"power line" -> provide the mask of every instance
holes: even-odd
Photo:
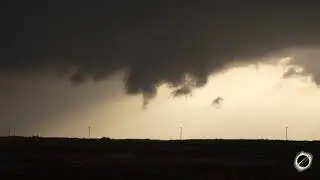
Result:
[[[91,126],[89,126],[88,129],[88,137],[90,140],[91,136]]]
[[[288,133],[288,126],[286,126],[285,137],[286,135],[286,140],[288,140],[288,135],[287,137]]]

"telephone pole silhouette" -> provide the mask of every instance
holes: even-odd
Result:
[[[90,140],[91,137],[91,126],[89,126],[88,129],[88,136]]]
[[[287,135],[288,131],[288,126],[286,126],[285,134],[286,138],[287,141],[288,139],[288,135],[287,137],[288,133]]]

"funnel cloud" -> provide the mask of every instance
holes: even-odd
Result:
[[[192,89],[202,87],[207,83],[210,74],[220,71],[231,63],[238,61],[242,63],[252,63],[259,58],[275,54],[283,50],[295,48],[316,49],[320,44],[320,25],[319,21],[320,11],[317,5],[304,3],[268,3],[255,2],[248,4],[235,1],[231,3],[219,3],[215,1],[131,1],[127,0],[117,1],[60,1],[37,0],[33,1],[5,1],[2,17],[1,42],[2,47],[0,73],[5,74],[41,74],[52,73],[67,78],[77,86],[88,81],[104,81],[111,75],[118,72],[125,72],[124,82],[127,94],[135,95],[142,94],[145,105],[157,95],[157,87],[164,83],[173,88],[173,96],[179,96],[192,93]],[[314,74],[314,65],[310,66],[309,61],[301,60],[300,64],[306,63],[307,70]],[[320,83],[320,78],[316,75],[315,81]]]

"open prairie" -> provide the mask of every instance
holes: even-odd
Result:
[[[192,140],[174,141],[146,140],[115,140],[106,138],[96,139],[56,138],[28,137],[2,137],[0,140],[0,171],[2,177],[42,178],[51,179],[61,178],[120,179],[215,179],[219,180],[232,179],[320,179],[320,163],[317,162],[320,155],[320,142],[314,141],[287,141],[265,140]],[[306,151],[312,153],[314,158],[310,169],[300,173],[293,167],[294,157],[301,151]]]

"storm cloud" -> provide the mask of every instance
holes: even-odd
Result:
[[[219,3],[215,1],[124,1],[61,1],[36,0],[32,1],[8,1],[3,8],[1,36],[1,60],[0,72],[4,74],[46,73],[54,71],[58,75],[67,77],[75,84],[79,84],[89,81],[101,81],[106,79],[114,73],[123,71],[126,75],[124,80],[127,94],[143,94],[145,104],[157,94],[157,87],[165,83],[173,88],[173,95],[178,96],[191,93],[193,88],[203,87],[207,82],[208,75],[222,69],[234,61],[241,61],[249,64],[259,58],[290,48],[317,48],[320,44],[319,34],[320,30],[320,9],[317,4],[285,3],[265,3],[257,2],[248,4],[235,1],[231,3]]]
[[[309,48],[305,49],[302,48],[298,49],[294,49],[290,50],[291,54],[291,59],[288,65],[288,70],[284,73],[283,77],[285,78],[289,78],[293,76],[311,76],[313,82],[317,84],[315,85],[320,85],[320,49],[318,48]]]

